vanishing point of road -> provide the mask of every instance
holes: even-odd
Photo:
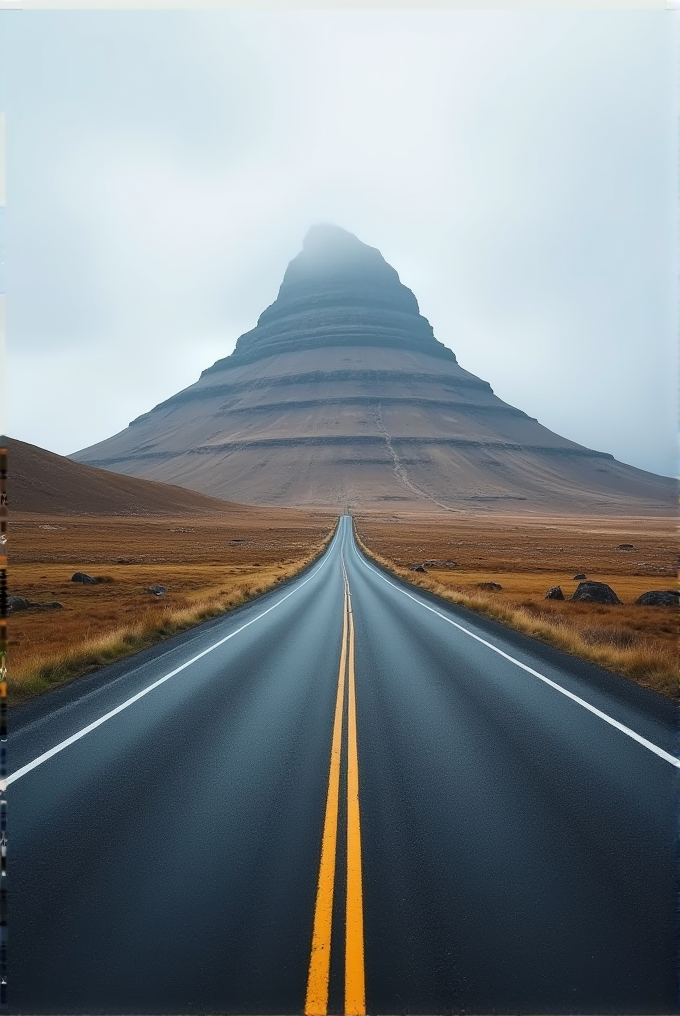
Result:
[[[365,559],[354,541],[350,519],[343,516],[327,553],[302,576],[241,608],[12,711],[9,769],[9,1010],[23,1014],[210,1014],[668,1013],[676,1011],[674,815],[678,772],[673,704],[610,674],[406,586]]]

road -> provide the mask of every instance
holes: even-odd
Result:
[[[651,693],[465,611],[445,605],[385,574],[360,554],[345,516],[326,555],[304,575],[247,606],[12,711],[7,791],[9,830],[9,1002],[14,1013],[315,1013],[665,1013],[676,1011],[674,944],[674,803],[678,774],[673,707]]]

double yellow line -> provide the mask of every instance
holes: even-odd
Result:
[[[342,642],[331,751],[329,779],[324,825],[305,1010],[306,1016],[323,1016],[327,1015],[333,902],[336,865],[340,777],[345,689],[347,684],[347,872],[345,930],[345,1016],[365,1016],[365,987],[360,824],[354,650],[354,626],[348,578],[343,561],[344,594]]]

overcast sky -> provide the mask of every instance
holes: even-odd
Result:
[[[453,349],[461,366],[489,381],[497,394],[560,434],[635,465],[671,475],[676,473],[676,174],[677,33],[671,13],[533,12],[35,12],[0,13],[0,109],[7,113],[8,434],[66,454],[116,433],[136,416],[197,379],[200,371],[227,353],[276,295],[284,271],[312,222],[333,221],[379,249],[416,296],[438,339]]]

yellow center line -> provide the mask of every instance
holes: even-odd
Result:
[[[355,679],[355,642],[354,623],[348,577],[342,560],[344,588],[342,644],[331,750],[330,768],[313,930],[305,1009],[306,1016],[327,1016],[329,987],[331,938],[337,845],[340,769],[342,751],[345,681],[348,685],[347,750],[347,874],[345,924],[345,1015],[350,1016],[365,1016],[365,984],[361,849]]]
[[[366,1010],[365,1001],[364,946],[359,789],[354,654],[354,620],[350,602],[349,619],[348,735],[347,820],[347,884],[346,917],[345,984],[345,1016],[364,1016]]]
[[[310,963],[308,976],[305,1012],[309,1016],[327,1016],[333,898],[336,861],[340,766],[345,678],[348,638],[348,592],[345,584],[343,612],[343,632],[331,752],[329,780],[323,834],[320,867],[315,909]]]

